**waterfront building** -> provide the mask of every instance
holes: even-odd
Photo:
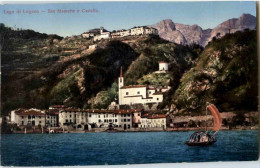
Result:
[[[67,126],[71,126],[75,128],[79,128],[84,129],[82,128],[86,129],[88,126],[87,127],[88,121],[88,111],[86,110],[70,108],[66,108],[59,111],[59,125],[62,127]]]
[[[164,114],[145,114],[147,115],[143,115],[141,119],[141,124],[138,126],[141,128],[161,128],[166,129],[166,115]]]
[[[125,129],[129,129],[133,127],[133,123],[134,125],[139,122],[138,117],[138,115],[142,115],[141,114],[142,109],[130,109],[128,110],[89,110],[88,117],[88,123],[91,127],[92,128],[108,128],[109,126],[121,128]]]
[[[45,122],[46,120],[45,125],[47,127],[58,127],[59,125],[59,111],[61,110],[57,109],[48,109],[50,110],[46,110],[45,113]]]
[[[18,109],[11,111],[11,117],[10,119],[12,124],[17,124],[17,126],[39,126],[44,127],[45,125],[45,115],[44,111],[37,109],[33,109],[33,108],[28,110],[22,109]]]

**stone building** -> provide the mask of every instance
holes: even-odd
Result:
[[[130,33],[132,36],[139,35],[153,35],[151,34],[155,35],[158,35],[158,30],[154,28],[152,28],[145,26],[141,26],[137,27],[131,28]]]

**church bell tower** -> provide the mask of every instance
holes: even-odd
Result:
[[[119,105],[123,104],[122,103],[122,98],[121,87],[125,86],[124,85],[124,80],[123,76],[122,67],[121,65],[120,73],[120,77],[118,79],[118,83],[119,93],[118,91]]]

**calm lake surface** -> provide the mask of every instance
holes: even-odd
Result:
[[[245,161],[258,159],[258,130],[250,131],[221,131],[216,135],[217,141],[214,145],[205,147],[188,147],[184,143],[193,132],[155,132],[115,133],[82,133],[60,134],[6,134],[1,136],[1,161],[4,166],[46,166],[81,165],[102,165],[106,164],[110,165],[121,164],[161,163],[188,162],[219,161]]]

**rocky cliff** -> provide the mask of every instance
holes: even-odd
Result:
[[[160,21],[160,22],[151,26],[153,27],[157,29],[158,29],[160,37],[166,40],[174,42],[180,44],[194,44],[192,43],[198,44],[202,46],[206,46],[212,39],[214,37],[220,38],[221,37],[228,33],[233,33],[237,31],[241,31],[245,29],[255,29],[256,27],[256,17],[249,14],[243,14],[241,17],[237,18],[233,18],[226,21],[220,24],[214,28],[212,29],[203,29],[198,25],[186,25],[178,23],[174,23],[173,21],[169,19]]]

